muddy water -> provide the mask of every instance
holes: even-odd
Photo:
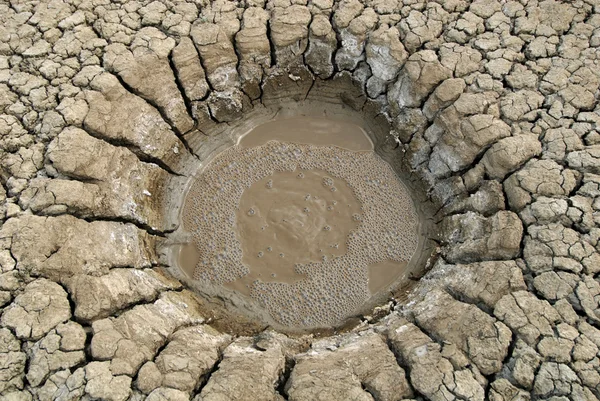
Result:
[[[195,269],[197,264],[199,260],[199,256],[196,245],[193,243],[179,245],[177,262],[178,262],[180,268],[188,277],[193,278]]]
[[[361,206],[347,182],[341,179],[331,177],[326,171],[315,170],[297,172],[278,172],[253,184],[242,196],[237,213],[236,229],[242,246],[243,263],[249,267],[251,273],[243,279],[251,282],[257,279],[264,281],[292,284],[305,277],[295,271],[295,265],[299,263],[321,262],[325,258],[332,258],[346,254],[346,242],[348,234],[359,225],[354,217],[361,212]]]
[[[262,145],[271,140],[323,146],[334,146],[353,151],[368,151],[373,150],[373,144],[363,129],[357,125],[340,120],[316,117],[299,116],[285,119],[272,121],[256,127],[241,137],[237,143],[242,147],[252,147]]]
[[[311,261],[317,262],[324,256],[337,257],[346,253],[346,238],[350,231],[358,226],[358,222],[352,219],[352,214],[360,212],[360,203],[354,196],[347,182],[331,186],[342,191],[330,193],[323,185],[323,178],[332,179],[323,171],[313,171],[302,174],[281,173],[275,178],[264,179],[259,185],[254,185],[245,192],[238,214],[238,233],[243,240],[244,263],[250,267],[250,275],[225,285],[249,295],[252,282],[258,279],[265,281],[277,281],[291,284],[303,277],[294,271],[294,264]],[[335,146],[354,151],[373,151],[373,144],[363,129],[357,125],[340,120],[315,117],[298,116],[286,119],[273,121],[257,126],[239,139],[238,145],[248,148],[262,145],[272,140],[323,146]],[[389,260],[369,266],[369,290],[372,295],[384,290],[401,277],[408,264]],[[343,207],[338,207],[334,204],[327,205],[326,198],[331,198],[331,202],[340,203]],[[328,222],[332,229],[328,231],[323,228]],[[269,215],[269,220],[263,217],[265,210]],[[269,244],[278,243],[277,250]],[[243,213],[252,210],[257,214]],[[350,212],[341,216],[343,211]],[[259,212],[258,203],[262,206]]]
[[[405,273],[408,263],[404,262],[399,262],[388,260],[383,262],[372,264],[368,266],[368,287],[371,294],[375,294],[390,287],[394,283]]]
[[[280,324],[291,327],[315,327],[334,324],[353,313],[373,295],[387,290],[404,275],[418,244],[418,219],[408,191],[389,166],[373,153],[371,141],[360,127],[345,122],[297,117],[263,124],[242,137],[238,144],[215,157],[199,175],[187,194],[182,214],[183,228],[193,236],[193,242],[180,247],[178,257],[180,268],[187,276],[199,282],[233,289],[258,303]]]

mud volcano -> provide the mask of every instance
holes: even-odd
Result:
[[[268,312],[272,321],[287,328],[309,328],[339,325],[347,318],[364,310],[369,299],[408,276],[408,264],[417,250],[420,239],[419,219],[408,190],[389,165],[374,153],[371,141],[360,127],[347,123],[315,117],[284,119],[260,125],[242,136],[237,144],[215,156],[192,180],[182,210],[183,231],[191,234],[192,242],[181,247],[178,264],[200,286],[223,285],[249,297]]]

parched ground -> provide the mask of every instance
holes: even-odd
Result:
[[[0,346],[0,398],[4,400],[403,400],[596,400],[600,398],[600,109],[598,105],[600,70],[600,4],[597,0],[539,1],[301,0],[189,1],[5,0],[0,5]],[[162,196],[214,147],[212,132],[254,109],[286,97],[291,86],[300,100],[335,81],[357,84],[361,93],[341,99],[360,114],[372,109],[391,123],[397,153],[428,189],[430,199],[440,205],[437,217],[440,234],[437,259],[406,305],[392,303],[379,311],[380,321],[367,316],[352,332],[318,339],[310,336],[295,338],[268,330],[250,338],[223,333],[201,300],[164,272],[155,245],[176,227],[161,209]]]

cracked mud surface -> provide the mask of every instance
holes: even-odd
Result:
[[[0,398],[8,400],[401,400],[596,400],[600,398],[600,162],[600,126],[599,89],[600,4],[594,1],[439,1],[365,0],[127,1],[82,0],[14,1],[0,3],[0,318]],[[358,319],[343,332],[289,336],[242,319],[231,328],[221,306],[207,301],[169,273],[168,261],[159,250],[177,228],[178,204],[171,195],[182,191],[195,166],[235,143],[234,130],[248,131],[240,118],[259,124],[300,104],[324,105],[349,119],[357,116],[369,126],[377,152],[412,179],[423,204],[430,203],[439,234],[427,272],[410,294],[390,294],[397,298]]]

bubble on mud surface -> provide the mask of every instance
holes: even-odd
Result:
[[[338,324],[353,313],[371,297],[369,266],[388,262],[408,263],[418,247],[418,217],[408,191],[389,165],[372,152],[355,152],[332,146],[318,146],[271,141],[265,144],[250,148],[235,146],[224,151],[211,161],[192,184],[186,197],[182,217],[184,230],[192,234],[199,258],[193,272],[193,279],[211,284],[224,285],[238,281],[246,283],[249,296],[265,309],[280,325],[292,327],[320,327]]]

